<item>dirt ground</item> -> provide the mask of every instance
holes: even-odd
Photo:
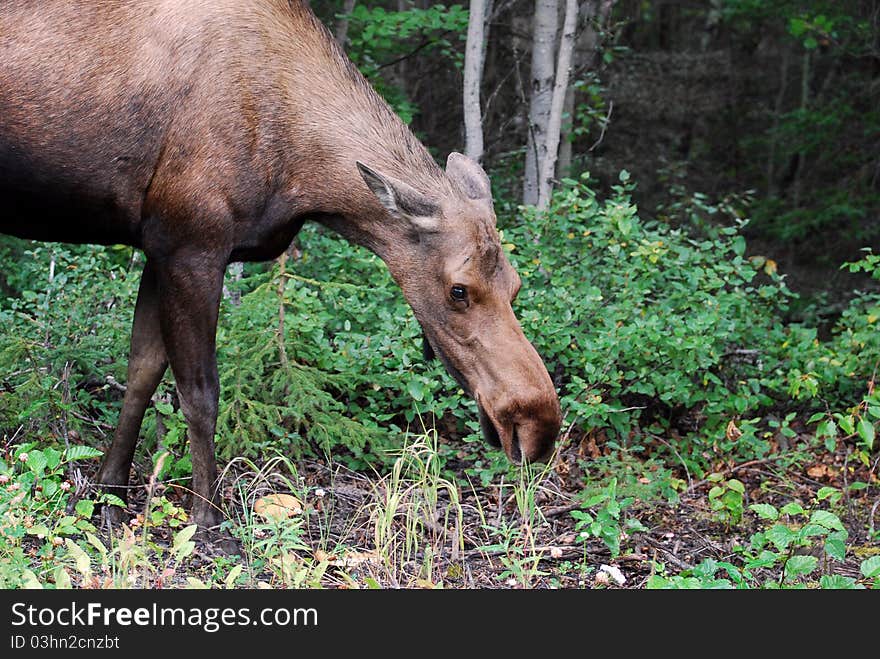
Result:
[[[622,516],[639,519],[644,530],[622,532],[619,555],[614,557],[601,539],[579,535],[572,512],[583,508],[582,452],[574,441],[558,454],[553,468],[534,484],[531,520],[522,518],[523,501],[511,483],[458,488],[458,505],[451,504],[449,491],[438,488],[435,507],[420,506],[420,495],[387,478],[371,477],[317,460],[298,463],[295,489],[289,474],[257,474],[232,466],[225,475],[224,505],[241,524],[255,521],[248,508],[261,498],[277,493],[292,493],[303,508],[281,524],[295,525],[300,546],[287,555],[313,565],[324,560],[326,569],[320,577],[321,587],[488,588],[644,588],[651,574],[676,575],[708,558],[742,564],[736,547],[748,546],[750,535],[766,527],[747,507],[752,503],[768,503],[778,507],[797,500],[807,509],[820,487],[831,486],[848,493],[833,508],[848,530],[846,562],[819,559],[824,572],[859,578],[860,554],[879,551],[873,532],[880,520],[876,462],[868,466],[851,461],[844,446],[835,453],[817,449],[791,462],[783,453],[739,464],[717,464],[717,471],[744,484],[743,516],[739,524],[721,518],[710,507],[708,492],[715,483],[691,478],[681,468],[672,472],[682,483],[678,502],[635,500]],[[184,585],[184,576],[206,577],[222,560],[212,544],[200,544],[186,569],[161,587]],[[243,552],[250,585],[284,587],[293,585],[254,553]],[[250,527],[251,539],[270,544],[265,527]],[[157,542],[170,542],[172,529],[158,527],[153,534]],[[145,503],[142,489],[128,505],[133,516]],[[864,489],[849,492],[848,485],[858,480],[870,484]],[[389,519],[382,541],[377,517]],[[759,583],[778,578],[778,570],[761,575]],[[177,489],[166,488],[163,495],[175,502]],[[392,515],[388,504],[396,495],[399,506]]]

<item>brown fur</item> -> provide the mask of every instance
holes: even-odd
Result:
[[[297,0],[98,0],[48,3],[37,0],[5,0],[0,13],[0,231],[28,238],[84,243],[124,243],[143,249],[147,259],[134,319],[127,392],[116,435],[99,474],[101,484],[125,486],[144,409],[169,363],[175,373],[193,452],[194,519],[204,526],[215,522],[213,437],[219,392],[213,347],[223,272],[229,261],[272,259],[283,251],[305,221],[319,221],[377,253],[386,263],[422,325],[431,345],[466,389],[478,399],[488,435],[501,442],[512,458],[537,458],[547,452],[560,427],[559,404],[545,367],[523,334],[509,305],[520,282],[499,246],[487,179],[478,165],[453,153],[444,171],[352,65],[310,10]],[[466,285],[470,295],[466,307],[449,299],[450,286]]]

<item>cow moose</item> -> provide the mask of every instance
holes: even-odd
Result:
[[[427,343],[459,384],[477,402],[483,435],[514,461],[542,459],[549,453],[562,425],[558,399],[545,365],[522,331],[511,305],[522,283],[499,244],[489,180],[478,163],[452,152],[443,170],[350,61],[302,0],[114,0],[59,2],[4,0],[0,5],[0,232],[23,238],[83,244],[123,244],[142,250],[146,258],[132,324],[126,392],[114,437],[97,475],[97,484],[124,497],[143,415],[169,364],[175,377],[192,455],[193,521],[208,529],[223,520],[217,502],[214,439],[219,397],[215,336],[225,268],[231,262],[278,258],[306,221],[318,222],[378,255],[388,267],[423,330]]]

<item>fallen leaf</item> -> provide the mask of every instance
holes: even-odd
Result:
[[[257,500],[253,506],[254,513],[262,517],[268,521],[278,522],[302,513],[302,503],[295,497],[288,494],[271,494]]]
[[[727,439],[732,442],[737,441],[741,437],[743,433],[735,424],[734,420],[730,420],[726,428],[725,434]]]
[[[338,557],[336,555],[327,553],[327,552],[321,549],[314,550],[314,558],[319,562],[325,562],[331,563],[337,561]]]
[[[807,474],[812,478],[818,479],[825,478],[832,478],[834,475],[833,471],[826,464],[820,463],[807,468]]]
[[[604,440],[604,433],[600,431],[596,432],[590,432],[588,436],[582,439],[579,444],[578,455],[581,458],[591,458],[595,459],[601,456],[601,451],[598,446],[597,435],[599,440]]]
[[[572,532],[566,533],[559,537],[558,541],[560,544],[569,545],[574,544],[577,538],[576,534]]]

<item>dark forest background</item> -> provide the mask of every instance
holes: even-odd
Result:
[[[819,302],[818,313],[837,313],[854,280],[839,270],[839,264],[880,241],[880,6],[873,1],[639,0],[580,2],[580,27],[572,65],[575,110],[564,118],[563,141],[571,143],[571,153],[558,177],[589,171],[598,190],[608,191],[622,168],[631,172],[638,184],[634,197],[643,213],[699,229],[734,213],[749,217],[750,252],[772,255],[792,288]],[[355,17],[348,28],[347,48],[411,119],[412,128],[440,155],[464,147],[461,95],[465,24],[431,2],[401,2],[355,4]],[[529,124],[530,58],[535,2],[496,0],[489,9],[482,91],[485,164],[500,188],[515,197],[519,187]],[[419,10],[428,13],[410,38],[376,42],[373,35],[398,20],[397,11],[414,15]],[[343,3],[313,2],[313,8],[329,26],[338,25]],[[431,23],[431,11],[447,17]]]

